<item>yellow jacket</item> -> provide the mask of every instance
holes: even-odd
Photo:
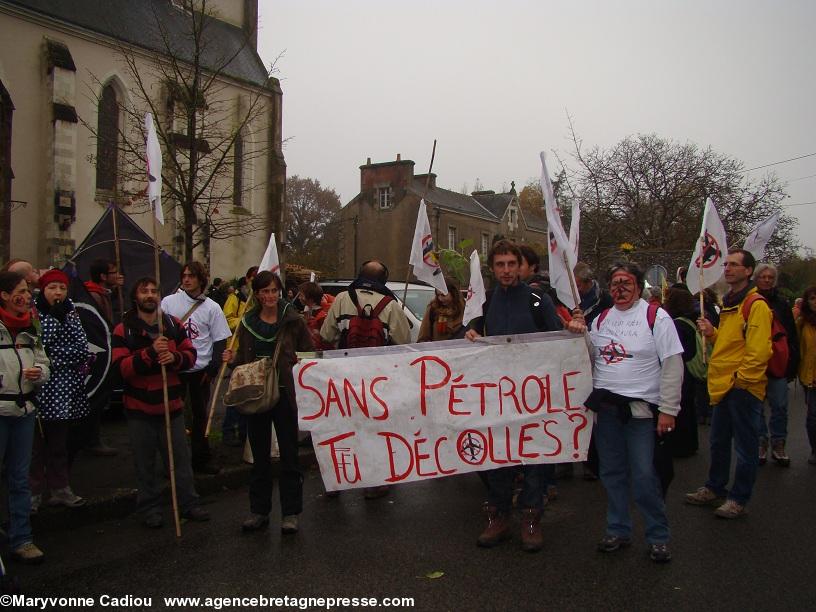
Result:
[[[766,366],[772,354],[771,329],[773,316],[769,306],[764,300],[757,300],[752,305],[746,325],[742,312],[742,305],[745,299],[757,291],[754,286],[748,292],[742,302],[735,306],[725,308],[721,311],[719,328],[715,329],[713,351],[710,358],[708,373],[708,388],[711,404],[718,404],[733,387],[746,389],[760,400],[764,400],[767,383]]]
[[[234,332],[245,312],[247,304],[247,300],[240,301],[236,293],[232,293],[227,298],[224,305],[223,310],[225,316],[230,330]]]
[[[800,316],[796,322],[800,351],[800,360],[798,374],[801,383],[806,386],[816,386],[816,326],[809,324]]]

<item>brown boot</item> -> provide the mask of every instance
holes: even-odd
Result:
[[[487,519],[487,526],[477,539],[477,545],[481,547],[493,547],[510,537],[509,522],[507,515],[498,512],[496,508],[492,506],[485,506],[485,511]]]
[[[521,529],[522,549],[528,552],[537,552],[541,550],[543,546],[543,536],[540,524],[541,511],[534,509],[525,509],[521,511]]]

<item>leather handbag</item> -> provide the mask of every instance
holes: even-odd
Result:
[[[271,410],[278,402],[280,397],[279,378],[277,363],[279,357],[281,342],[278,341],[272,358],[266,357],[258,359],[250,363],[238,366],[233,371],[223,402],[225,406],[232,407],[241,414],[248,415],[260,414]]]

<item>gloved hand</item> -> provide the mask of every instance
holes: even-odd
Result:
[[[55,302],[50,308],[49,314],[59,321],[61,323],[65,323],[66,316],[68,311],[64,303],[65,302]]]

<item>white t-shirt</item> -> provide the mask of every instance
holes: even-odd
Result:
[[[183,324],[192,343],[197,352],[196,364],[187,372],[195,372],[203,369],[211,362],[213,351],[213,343],[230,337],[231,333],[223,312],[216,302],[209,298],[204,298],[203,302],[187,319]],[[161,303],[161,310],[179,319],[186,314],[196,301],[183,290],[179,290],[174,294],[166,296]]]
[[[641,299],[630,308],[622,311],[612,306],[602,323],[600,315],[594,320],[590,332],[594,370],[594,386],[629,397],[636,398],[655,404],[660,404],[660,388],[661,362],[670,356],[684,353],[672,318],[662,309],[658,309],[653,330],[650,330],[647,319],[648,303]]]

